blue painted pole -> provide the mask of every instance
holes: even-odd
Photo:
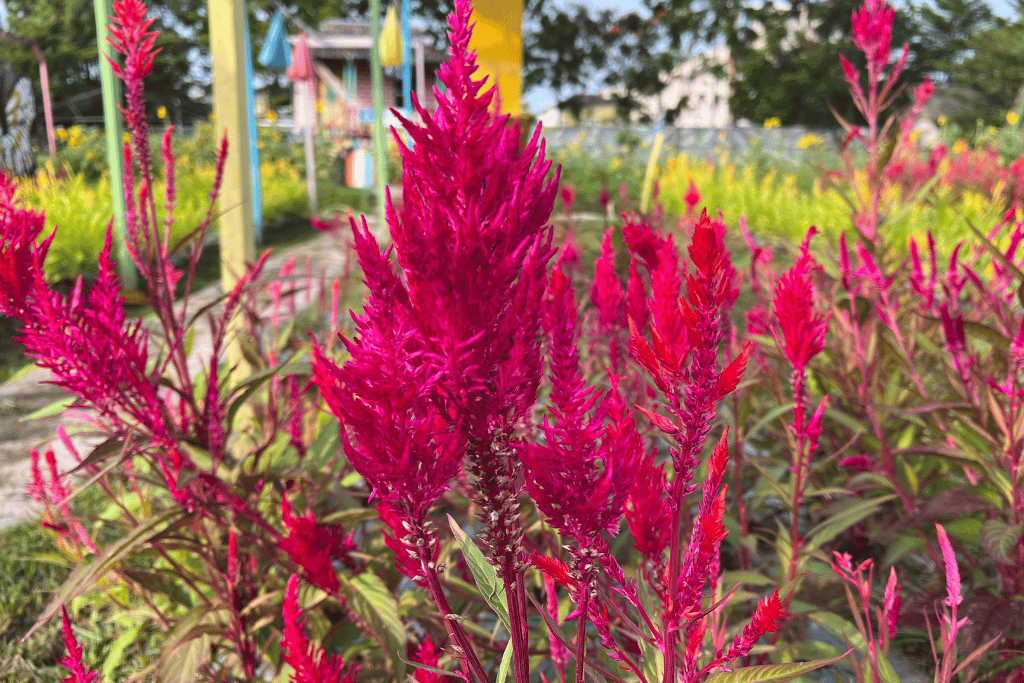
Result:
[[[403,53],[402,79],[403,97],[403,108],[407,113],[412,111],[411,99],[412,85],[411,32],[410,20],[411,16],[411,0],[401,0],[401,18]]]
[[[246,104],[249,120],[249,140],[252,186],[253,218],[254,222],[253,231],[256,245],[262,243],[262,210],[261,187],[260,160],[258,148],[258,129],[255,116],[254,77],[252,58],[251,33],[249,26],[248,12],[245,10],[245,30],[246,48],[245,52],[246,66]]]

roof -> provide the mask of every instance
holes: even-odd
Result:
[[[308,35],[308,44],[311,56],[318,59],[368,59],[372,44],[369,22],[328,19],[321,24],[318,35]],[[423,30],[413,29],[411,33],[411,43],[415,46],[422,43],[425,47],[424,54],[425,62],[431,64],[440,64],[449,57],[446,51],[435,49],[431,44],[431,38]],[[289,41],[294,46],[298,36],[290,36]]]

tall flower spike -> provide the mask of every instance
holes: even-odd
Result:
[[[544,444],[532,444],[523,451],[528,491],[554,526],[574,539],[583,547],[592,547],[602,531],[617,528],[630,487],[631,478],[626,474],[632,471],[641,450],[640,440],[632,426],[632,419],[614,388],[599,406],[598,392],[586,383],[582,375],[577,347],[580,330],[571,281],[560,269],[552,275],[545,315],[545,328],[551,340],[550,349],[552,385],[551,416],[545,418],[542,428],[545,436]],[[614,420],[604,427],[604,415],[614,411]]]
[[[469,420],[465,426],[479,440],[496,424],[511,424],[533,406],[541,372],[538,311],[543,294],[547,264],[553,254],[549,221],[557,189],[557,178],[546,178],[552,163],[545,161],[539,127],[523,150],[518,129],[507,116],[493,116],[490,110],[496,91],[473,77],[477,68],[475,53],[469,49],[471,7],[468,0],[458,0],[450,21],[450,58],[437,73],[447,92],[435,91],[438,109],[432,114],[414,100],[422,125],[398,116],[414,144],[411,148],[398,139],[403,161],[404,202],[400,212],[389,202],[388,219],[398,261],[404,272],[412,304],[431,359],[444,373],[445,388]]]
[[[127,127],[132,133],[132,138],[144,179],[150,177],[151,155],[148,138],[148,126],[143,95],[143,82],[152,70],[154,58],[161,50],[154,45],[159,33],[150,30],[156,18],[146,18],[147,8],[143,0],[119,0],[113,4],[114,18],[109,24],[110,36],[108,40],[115,50],[126,58],[123,67],[114,60],[108,58],[115,74],[125,82],[127,106],[123,109]]]
[[[70,675],[62,679],[62,683],[97,683],[101,680],[99,672],[91,672],[83,660],[84,654],[74,634],[66,608],[62,606],[63,635],[66,651],[64,656],[59,663],[70,671]]]
[[[888,63],[892,34],[892,29],[894,14],[893,8],[887,6],[884,0],[866,0],[863,7],[853,12],[852,17],[852,38],[855,46],[865,54],[870,64],[883,65]]]
[[[346,670],[345,663],[339,655],[329,655],[308,640],[303,629],[305,621],[298,603],[298,576],[293,574],[288,581],[283,604],[284,627],[281,642],[283,660],[294,670],[291,683],[356,683],[356,676],[359,667],[350,667]]]
[[[813,273],[820,268],[814,258],[809,252],[809,240],[816,230],[811,228],[801,247],[801,252],[795,264],[776,281],[774,297],[774,305],[778,328],[774,333],[779,344],[790,363],[798,371],[803,371],[812,357],[823,351],[829,321],[829,317],[816,309],[814,300],[815,290],[812,280]]]
[[[353,315],[359,336],[353,340],[343,339],[352,358],[340,367],[327,358],[318,346],[314,346],[314,382],[318,385],[329,408],[342,422],[343,442],[350,461],[386,503],[419,522],[461,467],[463,444],[431,400],[435,382],[422,362],[423,351],[421,339],[410,321],[407,289],[395,274],[386,254],[382,254],[364,222],[360,230],[352,220],[356,249],[369,292],[362,317]]]
[[[944,602],[947,606],[954,607],[962,602],[963,598],[961,592],[961,580],[955,554],[944,527],[936,522],[936,530],[945,568],[946,585],[948,594]]]

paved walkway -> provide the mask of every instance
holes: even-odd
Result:
[[[26,421],[26,416],[67,396],[62,390],[48,383],[49,373],[41,368],[35,368],[23,375],[0,385],[0,528],[13,525],[32,517],[34,502],[25,494],[30,478],[30,452],[33,447],[40,448],[56,435],[57,426],[64,423],[71,434],[74,426],[83,424],[63,415],[58,415]],[[283,248],[271,255],[264,270],[264,278],[274,277],[289,259],[296,258],[295,273],[304,275],[308,266],[313,274],[313,287],[319,287],[319,274],[323,273],[327,283],[344,272],[346,256],[332,235],[320,235],[308,242]],[[208,359],[210,346],[209,328],[202,321],[197,327],[189,364],[192,372],[198,374],[203,367],[202,359]],[[195,310],[221,296],[220,283],[194,293],[189,307]],[[301,289],[304,278],[298,278],[294,288],[286,285],[285,290],[300,289],[294,295],[299,310],[317,300],[317,293]],[[74,466],[73,457],[58,442],[53,446],[62,472]],[[72,436],[77,448],[83,453],[91,446],[83,438]]]

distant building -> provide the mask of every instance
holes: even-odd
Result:
[[[729,109],[730,86],[728,78],[715,74],[712,69],[729,70],[730,54],[727,46],[721,45],[678,64],[667,78],[667,85],[659,94],[647,97],[641,96],[636,97],[642,108],[632,116],[635,122],[643,115],[654,121],[658,121],[666,111],[672,109],[682,102],[682,106],[674,121],[674,126],[686,128],[719,128],[731,126],[734,122]]]
[[[370,137],[374,115],[370,63],[372,43],[369,23],[337,20],[327,20],[321,24],[319,34],[306,37],[317,76],[317,99],[315,105],[318,124],[352,137]],[[433,94],[436,70],[447,57],[447,53],[431,47],[432,41],[424,32],[413,29],[411,33],[411,49],[413,61],[412,89],[423,106],[430,112],[438,106]],[[384,109],[412,107],[410,103],[402,102],[401,73],[385,70],[383,85]],[[294,48],[297,38],[293,36],[290,40]]]
[[[654,96],[637,96],[641,108],[630,115],[633,124],[644,118],[657,122],[664,112],[683,100],[684,104],[672,125],[680,127],[711,128],[732,126],[733,122],[728,106],[730,88],[728,79],[712,74],[711,67],[727,65],[729,53],[726,46],[713,49],[679,64],[668,78],[668,83],[662,92]],[[619,123],[615,99],[615,91],[607,90],[599,94],[582,96],[583,107],[578,118],[554,105],[537,117],[546,128],[597,125],[614,125]]]
[[[582,107],[578,116],[574,116],[571,111],[560,109],[554,105],[536,118],[545,128],[566,126],[570,127],[590,125],[613,125],[618,122],[616,111],[616,102],[606,93],[594,95],[584,95],[580,98]]]

